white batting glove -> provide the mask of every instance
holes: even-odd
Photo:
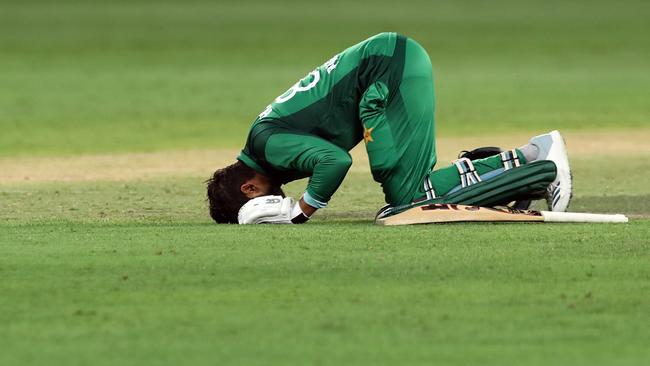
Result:
[[[238,214],[238,220],[239,224],[260,224],[264,223],[279,224],[304,223],[309,219],[301,210],[299,204],[289,197],[286,197],[269,195],[253,198],[241,207]]]

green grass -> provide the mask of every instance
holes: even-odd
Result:
[[[0,205],[10,209],[0,212],[0,276],[2,342],[9,351],[0,356],[2,364],[261,364],[427,364],[435,362],[453,365],[510,363],[532,365],[637,365],[650,356],[646,346],[650,281],[650,226],[647,189],[640,184],[609,198],[601,194],[593,161],[576,161],[576,170],[586,179],[577,181],[575,207],[596,212],[618,210],[645,216],[626,225],[518,224],[444,225],[388,228],[372,225],[371,218],[382,196],[367,174],[351,173],[331,204],[307,225],[246,227],[212,224],[207,218],[201,179],[192,177],[123,182],[25,183],[1,186]],[[648,178],[631,164],[624,172],[642,180]],[[286,190],[295,197],[305,182],[295,182]]]
[[[580,157],[572,161],[575,184],[574,210],[629,213],[634,219],[627,225],[464,224],[389,228],[372,225],[372,216],[383,200],[380,189],[368,174],[351,173],[330,204],[307,225],[243,227],[211,224],[205,207],[203,180],[210,174],[115,182],[4,182],[0,171],[0,365],[356,364],[529,365],[641,365],[650,358],[647,345],[650,301],[650,159],[644,154],[635,158],[620,156]],[[236,148],[242,145],[249,124],[265,105],[301,76],[343,48],[376,33],[389,29],[413,36],[428,49],[435,66],[439,136],[532,133],[554,129],[579,131],[648,128],[650,4],[645,1],[534,1],[372,2],[238,1],[30,1],[2,3],[0,14],[0,158],[203,148]],[[286,192],[296,197],[304,188],[305,181],[290,184]]]
[[[13,240],[2,243],[0,300],[4,350],[0,358],[4,364],[318,364],[406,364],[439,362],[446,364],[603,364],[637,365],[650,356],[647,346],[649,256],[648,247],[649,225],[648,221],[616,226],[554,225],[456,225],[389,229],[352,223],[303,227],[216,227],[208,224],[118,225],[35,224],[2,228]]]
[[[252,120],[273,99],[306,73],[346,47],[378,32],[392,30],[413,36],[429,50],[435,68],[438,104],[438,130],[441,135],[511,131],[543,131],[559,125],[568,130],[647,127],[650,44],[646,41],[650,30],[648,1],[632,0],[619,5],[606,1],[461,1],[447,2],[417,1],[398,7],[391,1],[374,1],[371,5],[338,0],[317,4],[301,1],[73,1],[27,1],[4,4],[0,16],[0,130],[0,156],[123,151],[147,151],[171,148],[238,147]]]
[[[0,224],[17,225],[32,222],[64,221],[74,223],[105,224],[126,224],[136,222],[146,224],[169,224],[183,222],[190,224],[210,223],[205,200],[204,177],[175,177],[121,182],[91,182],[53,183],[33,182],[0,185],[0,206],[8,208],[0,212]],[[650,190],[646,184],[650,179],[649,159],[607,158],[594,159],[575,159],[572,163],[574,176],[574,195],[571,208],[576,211],[609,213],[617,212],[646,217],[650,215]],[[383,200],[381,188],[372,179],[369,173],[350,172],[333,198],[329,208],[318,212],[317,221],[327,224],[361,220],[368,225]],[[306,179],[285,185],[285,191],[289,196],[298,197],[306,185]]]

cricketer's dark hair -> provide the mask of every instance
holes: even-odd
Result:
[[[238,223],[238,213],[240,208],[249,200],[240,189],[242,184],[255,176],[255,171],[238,160],[237,162],[219,170],[215,171],[212,177],[206,181],[207,185],[207,196],[209,203],[209,213],[216,223]]]

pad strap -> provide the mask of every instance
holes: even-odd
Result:
[[[424,179],[423,182],[423,188],[427,199],[432,199],[437,197],[430,178],[428,174]]]
[[[454,161],[460,175],[461,183],[461,187],[464,188],[480,182],[481,182],[481,178],[476,171],[472,162],[472,161],[466,158],[462,158]]]
[[[513,150],[508,150],[500,153],[501,161],[503,164],[504,170],[509,170],[513,168],[519,167],[521,164],[520,160],[517,154],[515,149],[511,149]]]

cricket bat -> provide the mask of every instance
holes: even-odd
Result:
[[[377,219],[376,224],[381,225],[401,225],[456,222],[570,222],[593,223],[628,223],[628,218],[621,214],[603,214],[522,210],[513,209],[508,207],[485,207],[454,204],[429,204],[415,207],[394,215]]]

